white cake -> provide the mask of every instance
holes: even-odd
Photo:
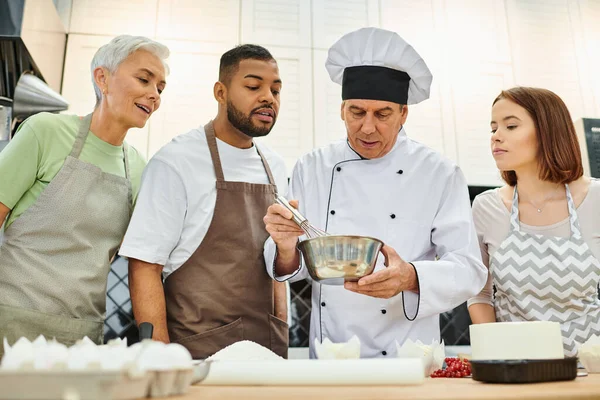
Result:
[[[530,322],[501,322],[470,325],[470,335],[472,355],[472,360],[506,360],[529,359],[551,359],[564,358],[564,354],[560,326],[558,322],[536,321]]]

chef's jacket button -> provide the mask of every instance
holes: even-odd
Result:
[[[387,353],[384,349],[384,351],[382,351],[382,355],[385,356],[387,355]]]
[[[382,309],[381,312],[382,314],[386,314],[387,311],[384,309]]]
[[[395,220],[396,216],[395,214],[391,214],[390,216],[393,220],[394,218]]]
[[[336,170],[336,171],[340,172],[341,171],[341,167],[337,167]]]
[[[321,302],[321,306],[324,307],[326,306],[326,303],[325,302]]]
[[[403,174],[403,170],[401,169],[396,172],[399,174]]]
[[[330,213],[331,215],[335,215],[335,210],[331,210]]]

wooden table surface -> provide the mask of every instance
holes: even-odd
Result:
[[[566,399],[600,399],[600,374],[591,374],[585,377],[579,377],[572,381],[530,384],[508,385],[480,383],[467,378],[427,378],[423,385],[413,386],[347,386],[343,387],[325,386],[192,386],[186,395],[177,397],[169,397],[168,400],[200,400],[211,399],[234,400],[249,400],[254,399],[275,400],[290,399],[305,400],[321,398],[331,400],[396,400],[428,400],[439,399],[443,400],[486,399],[536,399],[543,400]]]

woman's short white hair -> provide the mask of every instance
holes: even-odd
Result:
[[[162,61],[167,75],[169,72],[169,68],[165,61],[169,57],[170,53],[169,49],[164,45],[146,37],[140,36],[120,35],[98,49],[92,60],[91,65],[92,81],[96,97],[97,104],[100,102],[102,94],[100,89],[96,83],[94,77],[94,70],[99,67],[107,68],[110,73],[114,73],[120,64],[131,54],[139,50],[144,50],[153,54]]]

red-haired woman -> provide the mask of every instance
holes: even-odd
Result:
[[[584,176],[579,145],[571,117],[565,104],[555,93],[545,89],[517,87],[502,92],[494,101],[492,108],[491,131],[491,151],[506,185],[477,196],[473,204],[473,212],[483,259],[490,271],[487,284],[479,295],[469,300],[469,312],[474,323],[502,321],[555,321],[561,324],[565,354],[571,356],[576,354],[577,346],[593,335],[600,333],[600,302],[598,298],[598,285],[600,274],[600,214],[594,207],[600,203],[600,181]]]

